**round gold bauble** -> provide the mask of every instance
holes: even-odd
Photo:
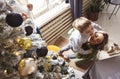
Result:
[[[21,60],[18,65],[18,70],[21,76],[26,76],[35,72],[36,72],[37,68],[36,62],[35,62],[33,58],[25,58]]]
[[[30,49],[32,47],[32,43],[31,39],[25,37],[23,38],[17,38],[16,41],[20,47],[21,47],[26,50]]]

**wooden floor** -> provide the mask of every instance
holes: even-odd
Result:
[[[61,36],[62,37],[60,37],[56,40],[55,45],[56,45],[61,48],[67,44],[68,43],[68,39]]]

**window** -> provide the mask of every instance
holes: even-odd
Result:
[[[27,11],[27,9],[26,5],[29,3],[33,4],[33,8],[32,13],[30,11],[30,14],[32,14],[34,21],[37,26],[42,26],[46,23],[53,19],[54,18],[62,12],[67,9],[70,8],[69,4],[65,4],[65,0],[4,0],[10,3],[12,7],[14,5],[16,5],[13,3],[16,3],[18,7],[16,7],[17,12],[21,12],[19,13]],[[19,8],[22,8],[20,11]]]
[[[33,4],[33,11],[32,11],[34,16],[36,16],[36,17],[46,12],[47,10],[48,12],[48,9],[47,0],[29,0],[29,2],[27,2]]]
[[[16,5],[19,5],[20,8],[25,9],[21,11],[25,11],[27,3],[28,4],[29,3],[33,4],[33,12],[32,10],[33,15],[35,18],[45,13],[59,5],[63,3],[64,1],[64,0],[6,0],[10,2],[9,3],[13,4],[14,2],[14,1],[18,4]],[[17,10],[17,9],[16,8],[16,10]],[[18,12],[19,12],[19,11],[18,10]]]

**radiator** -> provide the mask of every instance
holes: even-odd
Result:
[[[48,44],[54,44],[54,43],[56,40],[57,39],[65,33],[67,33],[69,29],[70,30],[72,27],[72,23],[73,21],[71,11],[72,10],[68,9],[63,12],[59,14],[54,18],[45,24],[40,28],[40,32],[41,30],[43,41],[44,39],[47,43]]]

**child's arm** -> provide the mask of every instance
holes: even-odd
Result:
[[[63,52],[68,50],[72,48],[71,47],[70,44],[68,44],[62,48],[61,49],[58,53],[59,54],[63,54]]]
[[[81,36],[81,33],[77,30],[75,29],[71,35],[69,39],[70,44],[71,44],[73,52],[74,51],[78,51],[82,44],[82,40],[83,40]]]

